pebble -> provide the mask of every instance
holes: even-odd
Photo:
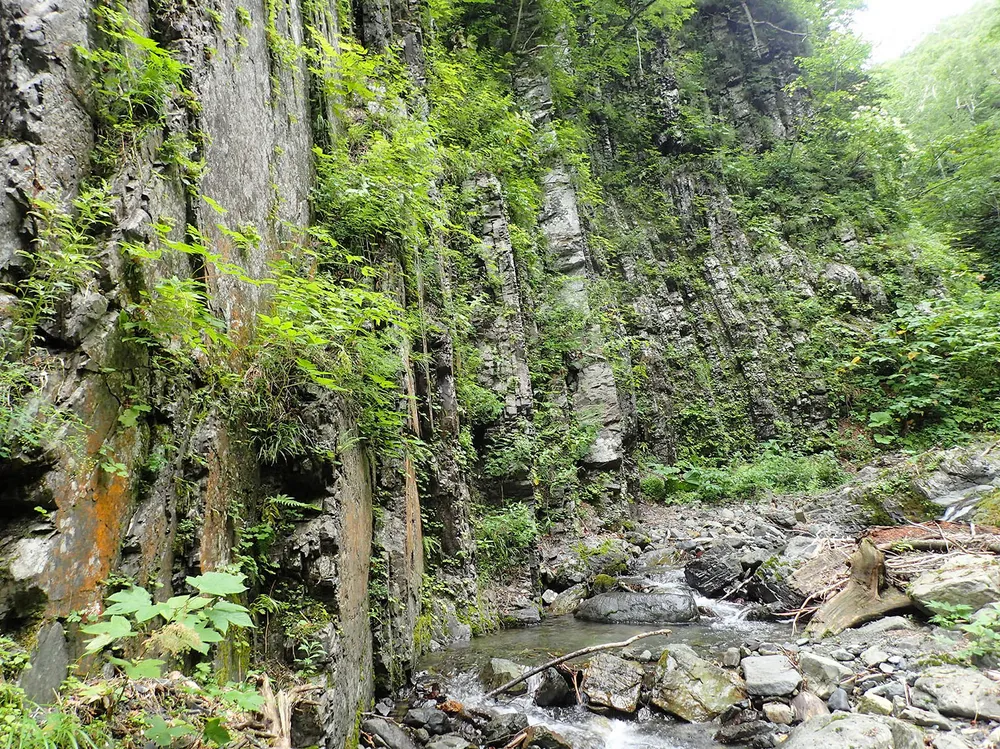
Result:
[[[851,707],[848,698],[847,692],[841,688],[837,688],[830,696],[827,701],[828,706],[831,711],[840,711],[851,712]]]
[[[801,647],[802,646],[808,645],[810,641],[808,638],[799,638],[801,639],[797,640],[796,644]]]
[[[898,655],[894,655],[887,658],[887,662],[895,665],[899,665],[903,663],[903,658]]]
[[[829,654],[834,659],[841,662],[845,662],[849,661],[854,660],[855,656],[847,650],[843,649],[836,649]]]
[[[883,663],[879,664],[879,668],[883,673],[888,674],[894,674],[895,670],[894,666],[889,663]]]
[[[727,649],[723,655],[722,662],[724,667],[734,668],[739,666],[741,659],[741,655],[739,649],[732,647]]]

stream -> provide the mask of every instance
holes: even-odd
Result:
[[[533,704],[530,695],[534,685],[529,682],[529,695],[486,700],[477,675],[481,667],[492,658],[505,658],[524,665],[535,666],[562,654],[593,645],[620,641],[657,627],[601,624],[582,621],[569,615],[544,620],[541,624],[529,628],[506,630],[426,655],[421,661],[418,682],[439,683],[444,693],[468,707],[486,707],[503,712],[518,712],[526,715],[531,725],[542,724],[560,733],[577,749],[708,749],[722,746],[711,738],[718,728],[716,723],[693,724],[680,721],[654,710],[641,708],[636,719],[616,719],[598,715],[581,706],[561,708],[542,708]],[[792,638],[790,625],[747,620],[741,606],[699,597],[698,606],[704,613],[699,623],[668,625],[672,632],[670,638],[651,638],[637,642],[630,650],[639,653],[648,649],[654,656],[667,644],[687,644],[708,660],[717,661],[728,647],[738,647],[749,639],[782,643]]]

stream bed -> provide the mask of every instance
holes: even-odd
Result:
[[[417,681],[427,684],[438,683],[442,693],[468,707],[525,714],[532,725],[541,724],[560,732],[576,749],[708,749],[722,746],[711,738],[718,728],[715,723],[693,724],[677,720],[658,711],[642,708],[634,719],[609,718],[592,712],[582,706],[559,708],[542,708],[533,704],[530,694],[487,700],[477,674],[491,658],[504,658],[526,666],[536,666],[562,654],[593,645],[621,641],[656,627],[600,624],[578,620],[570,615],[543,620],[541,624],[527,628],[507,630],[426,655],[421,662]],[[710,613],[697,623],[669,625],[672,632],[670,638],[651,638],[637,642],[629,649],[638,654],[647,649],[655,657],[665,645],[683,643],[691,647],[707,660],[718,661],[727,648],[740,646],[749,639],[781,643],[792,638],[791,627],[771,622],[747,621],[740,606],[699,598],[700,609]]]

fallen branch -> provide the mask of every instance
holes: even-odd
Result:
[[[508,690],[531,677],[548,669],[569,660],[596,652],[627,647],[639,640],[655,636],[669,636],[672,630],[662,629],[639,634],[623,642],[619,642],[586,647],[551,660],[529,671],[486,694],[484,698],[492,698]]]

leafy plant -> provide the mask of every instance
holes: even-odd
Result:
[[[474,531],[477,553],[477,563],[480,574],[487,576],[500,575],[526,560],[527,551],[535,541],[539,533],[533,510],[525,504],[516,503],[499,510],[484,510],[474,518]]]

